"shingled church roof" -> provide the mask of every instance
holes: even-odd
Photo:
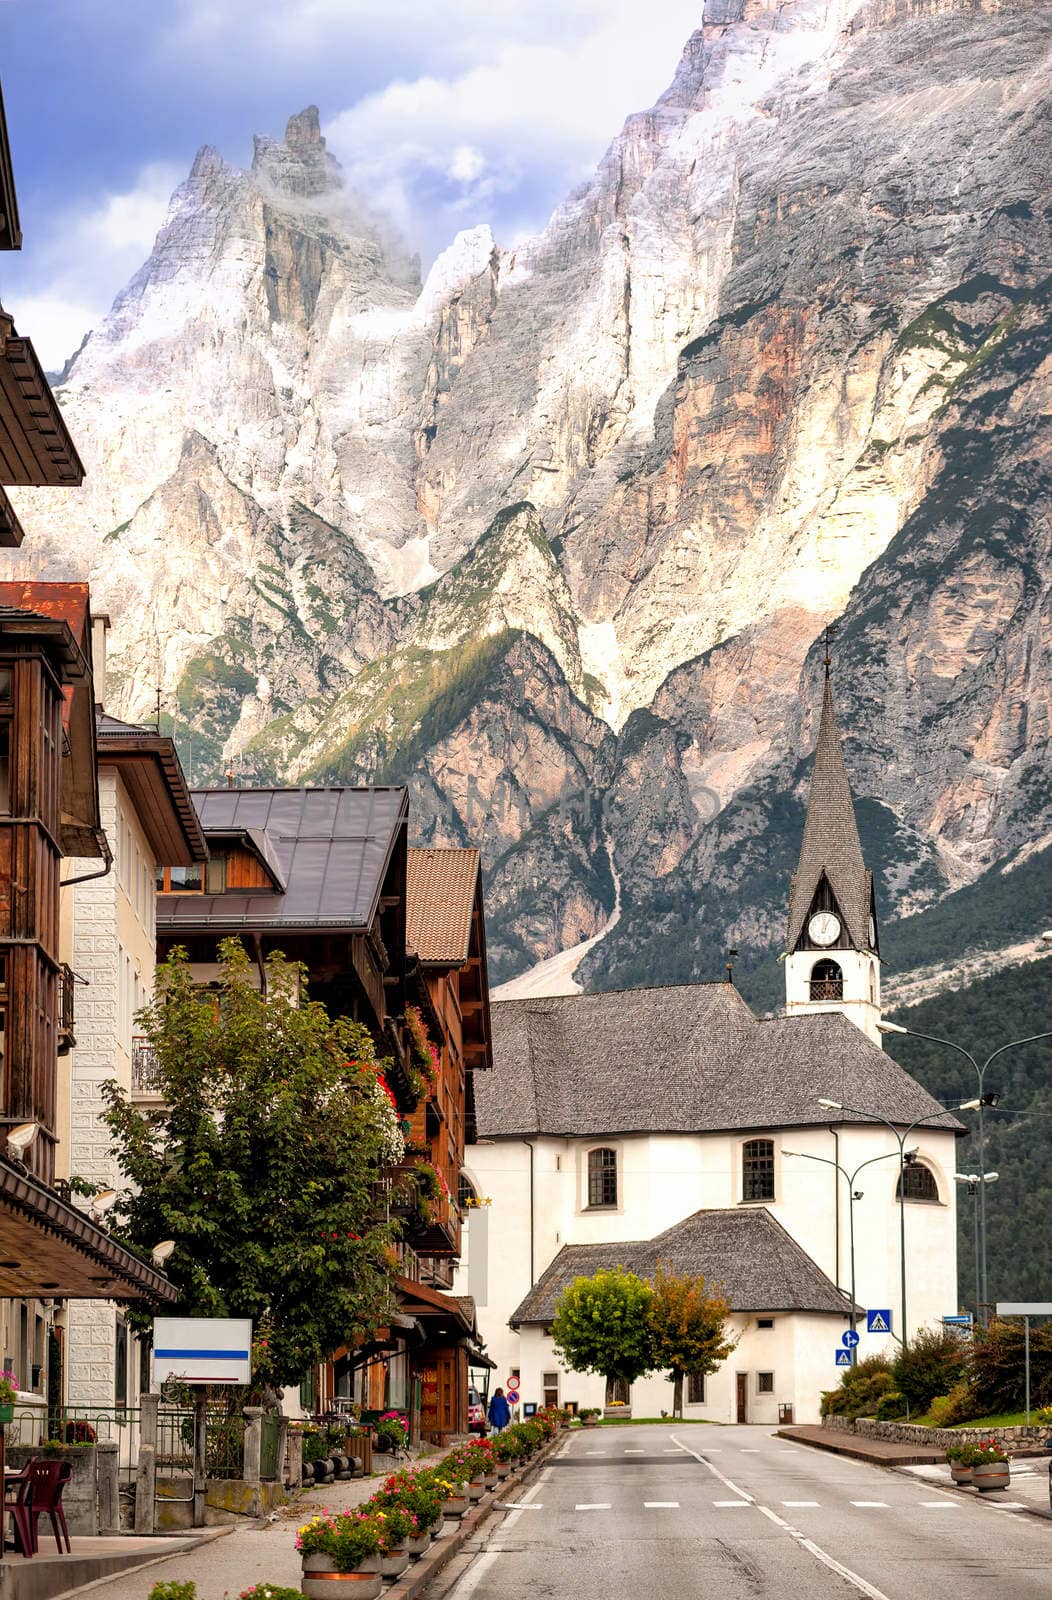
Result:
[[[704,1276],[708,1285],[719,1289],[735,1312],[801,1311],[848,1315],[851,1303],[793,1239],[766,1208],[744,1210],[700,1210],[651,1240],[592,1245],[565,1245],[509,1319],[511,1326],[552,1323],[559,1294],[577,1278],[619,1266],[652,1280],[659,1264],[675,1272]]]
[[[546,1135],[571,1137],[664,1132],[691,1133],[890,1120],[902,1127],[931,1116],[931,1125],[957,1130],[961,1125],[884,1051],[838,1011],[758,1020],[735,988],[727,982],[495,1002],[492,1007],[494,1070],[475,1081],[478,1137],[492,1138]],[[861,1108],[864,1115],[828,1111],[817,1104],[820,1097]]]
[[[852,946],[858,949],[869,949],[868,923],[872,900],[872,877],[865,867],[833,704],[831,682],[827,676],[825,687],[801,853],[791,886],[786,949],[795,949],[822,876],[826,877],[840,907]]]

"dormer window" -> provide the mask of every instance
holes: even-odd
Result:
[[[601,1147],[590,1151],[588,1155],[588,1209],[609,1208],[617,1207],[618,1201],[617,1154],[613,1148]]]
[[[156,883],[157,893],[204,893],[204,866],[200,862],[188,866],[164,867],[157,867]]]

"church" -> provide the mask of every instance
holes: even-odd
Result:
[[[492,1005],[494,1070],[476,1083],[477,1137],[464,1162],[471,1221],[456,1288],[473,1297],[498,1384],[517,1376],[522,1403],[603,1407],[639,1417],[671,1412],[673,1389],[667,1373],[644,1377],[628,1388],[561,1367],[550,1332],[558,1295],[574,1279],[617,1264],[650,1278],[659,1266],[703,1276],[728,1299],[736,1348],[717,1373],[684,1384],[684,1416],[723,1422],[817,1421],[822,1391],[837,1384],[849,1330],[857,1330],[860,1358],[957,1310],[955,1145],[962,1125],[884,1052],[880,1027],[880,958],[872,875],[864,862],[836,720],[828,668],[800,860],[789,891],[784,1014],[758,1019],[731,982],[503,1001]]]

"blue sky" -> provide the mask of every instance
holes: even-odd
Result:
[[[0,257],[0,297],[52,368],[60,364],[148,252],[171,190],[185,174],[199,145],[214,144],[233,163],[248,164],[254,131],[280,136],[288,115],[313,102],[320,106],[323,130],[354,185],[391,214],[427,262],[459,230],[487,221],[505,245],[541,226],[568,189],[587,174],[628,112],[650,106],[672,77],[683,44],[700,20],[700,0],[344,0],[0,0],[0,62],[25,240],[21,256]]]

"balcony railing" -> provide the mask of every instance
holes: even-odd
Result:
[[[159,1077],[156,1051],[153,1042],[145,1036],[135,1035],[132,1039],[132,1093],[136,1096],[158,1098],[163,1092]]]
[[[77,980],[71,968],[66,964],[62,964],[59,969],[58,978],[58,1052],[63,1055],[75,1046],[74,1026],[75,1016],[74,988]]]
[[[810,984],[810,1001],[838,1001],[843,999],[843,979],[811,979]]]

